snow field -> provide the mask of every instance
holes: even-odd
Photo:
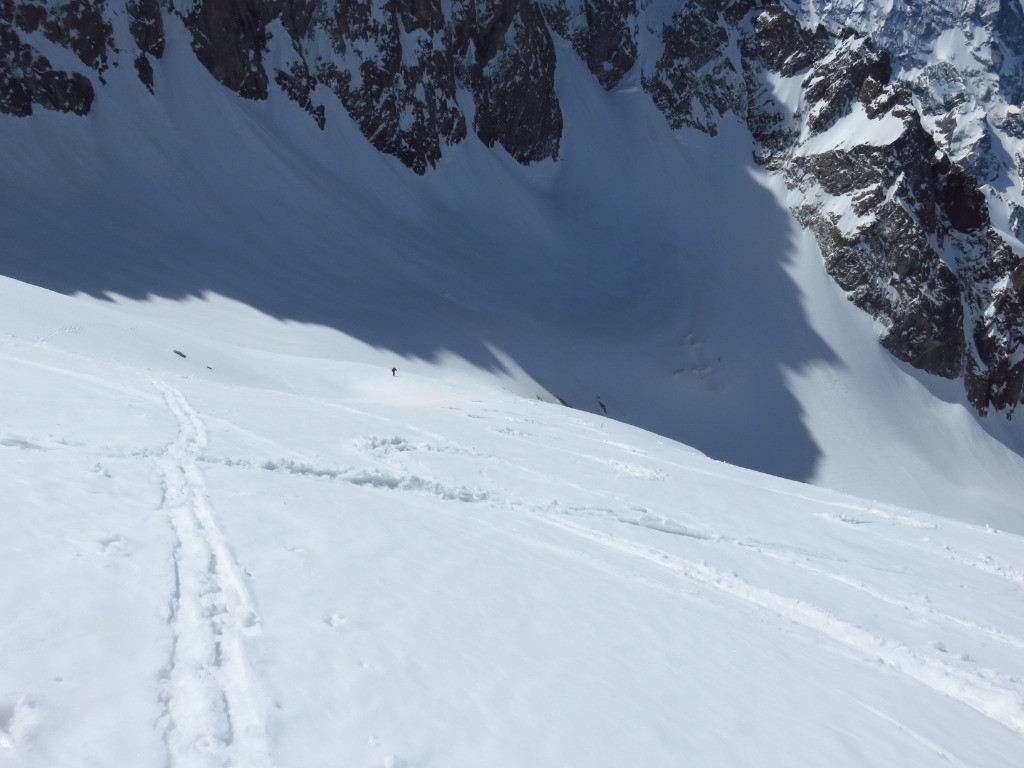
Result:
[[[526,168],[471,141],[448,152],[437,170],[419,179],[373,151],[334,105],[324,134],[278,93],[267,104],[242,103],[206,75],[173,18],[153,97],[122,66],[87,121],[45,112],[26,122],[0,116],[5,197],[0,206],[0,395],[6,405],[0,436],[0,766],[403,766],[723,766],[1019,766],[1024,763],[1024,556],[1019,425],[974,418],[959,388],[896,365],[877,344],[872,326],[825,276],[814,242],[794,227],[784,196],[749,160],[749,135],[728,121],[716,139],[669,130],[633,77],[606,94],[563,48],[557,85],[567,124],[560,161]],[[848,134],[817,137],[841,147]]]
[[[0,436],[1,482],[10,534],[0,542],[0,575],[21,588],[0,593],[0,766],[119,764],[201,766],[722,765],[1018,765],[1024,752],[1024,541],[1018,536],[851,497],[728,466],[681,445],[615,421],[501,390],[485,381],[373,365],[278,353],[271,368],[260,351],[210,342],[210,364],[149,343],[162,333],[192,351],[202,339],[92,302],[51,295],[7,281],[8,307],[31,303],[15,332],[0,339],[5,401],[14,403]],[[51,336],[47,316],[70,318],[77,330]],[[117,354],[142,340],[131,362]]]

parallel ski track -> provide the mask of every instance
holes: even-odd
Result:
[[[712,589],[801,626],[852,652],[866,661],[879,663],[934,690],[957,700],[1017,733],[1024,734],[1024,695],[1015,681],[996,676],[973,674],[934,658],[922,655],[899,641],[878,636],[807,602],[782,595],[749,583],[734,574],[722,571],[704,562],[689,561],[653,547],[624,539],[563,519],[537,511],[533,517],[552,526],[606,548],[649,561],[700,587]]]
[[[218,529],[197,462],[197,454],[205,447],[207,436],[200,418],[181,393],[163,382],[153,381],[178,424],[178,433],[158,460],[163,486],[162,509],[166,512],[176,537],[173,551],[175,586],[170,602],[170,624],[173,635],[172,654],[162,683],[163,727],[171,767],[270,768],[264,696],[246,657],[246,639],[260,633],[260,623],[251,597],[222,533]]]

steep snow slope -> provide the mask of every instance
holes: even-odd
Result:
[[[228,299],[102,303],[0,278],[0,395],[7,406],[0,432],[0,485],[5,533],[0,542],[0,735],[0,766],[401,766],[641,765],[646,766],[1019,766],[1024,757],[1024,538],[737,469],[623,423],[501,390],[491,375],[445,363],[397,362],[334,330],[273,319]],[[793,384],[798,396],[825,373],[811,367]]]
[[[520,394],[560,399],[684,442],[729,463],[1003,528],[1024,531],[1018,492],[1024,473],[1020,425],[974,419],[957,391],[899,365],[878,348],[870,324],[824,276],[816,246],[793,225],[783,191],[771,187],[751,161],[745,129],[727,122],[717,138],[670,130],[630,75],[612,93],[604,92],[567,48],[559,51],[558,89],[566,124],[560,160],[525,167],[470,140],[448,152],[436,171],[419,178],[372,148],[339,109],[324,134],[279,93],[264,103],[242,102],[202,71],[178,22],[168,19],[166,54],[156,65],[156,95],[141,89],[126,68],[107,71],[108,86],[86,119],[42,111],[27,121],[0,116],[5,183],[0,211],[1,271],[8,276],[69,294],[116,296],[127,313],[255,349],[301,352],[304,343],[275,325],[229,321],[244,309],[315,327],[330,337],[328,356],[430,374],[434,367],[487,374]]]

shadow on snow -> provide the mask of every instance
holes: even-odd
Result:
[[[302,115],[281,117],[269,105],[198,107],[166,116],[171,107],[110,103],[84,121],[44,113],[27,121],[2,118],[4,167],[11,170],[0,215],[0,271],[11,277],[63,293],[180,298],[217,293],[282,319],[325,325],[402,356],[431,360],[450,352],[483,369],[501,370],[498,349],[549,391],[588,411],[605,402],[609,415],[691,445],[723,461],[798,480],[811,478],[821,452],[803,424],[800,406],[785,384],[784,373],[815,360],[834,359],[826,343],[806,324],[796,286],[782,268],[793,250],[791,217],[755,179],[746,137],[734,128],[713,140],[698,134],[681,143],[642,93],[606,93],[571,73],[558,76],[566,122],[560,161],[526,168],[472,140],[449,151],[439,167],[421,178],[374,152],[340,115],[323,135]]]

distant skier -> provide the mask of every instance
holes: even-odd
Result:
[[[391,371],[393,376],[396,376],[397,372],[397,368],[393,367],[392,367]]]

